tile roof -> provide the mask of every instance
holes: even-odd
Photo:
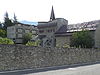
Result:
[[[55,37],[66,36],[70,36],[74,33],[72,32],[66,32],[62,33],[59,33],[55,34]]]
[[[55,34],[63,33],[67,32],[67,25],[62,25],[58,30],[58,32],[57,30]]]
[[[57,22],[49,22],[47,23],[36,26],[39,28],[43,28],[50,27],[57,26]]]

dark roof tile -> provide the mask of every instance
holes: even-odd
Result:
[[[60,33],[68,32],[67,31],[67,25],[62,25],[55,34]]]
[[[39,28],[41,28],[50,27],[57,26],[57,22],[49,22],[47,23],[36,26]]]

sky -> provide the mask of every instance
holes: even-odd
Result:
[[[73,24],[78,23],[86,22],[94,20],[100,20],[100,0],[1,0],[0,3],[0,21],[2,22],[4,18],[4,15],[6,11],[8,12],[10,20],[11,19],[13,19],[14,12],[17,17],[18,21],[20,21],[24,20],[36,22],[41,21],[49,21],[51,12],[52,4],[54,8],[55,17],[58,18],[63,18],[67,20],[68,20],[69,24]]]

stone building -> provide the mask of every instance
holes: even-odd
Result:
[[[50,21],[46,22],[38,22],[38,27],[37,25],[39,32],[38,30],[38,35],[39,37],[42,41],[41,45],[44,47],[55,47],[57,42],[58,44],[59,42],[59,36],[56,36],[57,33],[62,33],[67,31],[67,29],[68,21],[63,18],[55,18],[55,16],[54,11],[52,6],[51,16],[50,17]],[[67,39],[63,37],[62,40]],[[63,44],[66,44],[64,42],[68,42],[66,41],[63,42]]]
[[[99,34],[100,30],[100,20],[98,20],[86,22],[75,24],[69,24],[68,26],[68,20],[66,20],[63,18],[55,18],[55,16],[54,11],[52,6],[51,16],[50,17],[50,21],[46,22],[38,22],[38,27],[37,25],[38,29],[38,33],[39,37],[42,41],[41,45],[44,47],[53,47],[57,46],[61,47],[65,45],[70,45],[71,37],[74,32],[81,31],[84,29],[85,30],[89,30],[91,35],[93,38],[95,42],[94,48],[95,47],[100,47],[100,32]]]
[[[100,20],[98,20],[86,22],[74,24],[68,24],[68,20],[67,20],[63,18],[55,18],[55,16],[54,12],[53,7],[52,7],[50,19],[48,22],[38,22],[38,26],[31,25],[19,23],[13,26],[8,27],[7,30],[7,37],[11,39],[16,43],[22,43],[23,41],[23,35],[26,33],[30,33],[30,31],[33,35],[32,40],[36,40],[34,39],[34,35],[38,34],[38,37],[35,37],[41,40],[41,44],[40,45],[44,47],[53,47],[57,46],[61,47],[65,45],[70,45],[71,37],[74,32],[81,31],[84,29],[85,30],[89,30],[92,37],[93,37],[95,44],[94,46],[98,48],[100,48]]]
[[[8,38],[13,40],[15,43],[19,44],[23,43],[23,35],[26,33],[32,33],[32,39],[34,39],[34,35],[38,34],[37,33],[37,27],[33,25],[24,24],[20,23],[17,24],[13,26],[7,27],[7,36]]]
[[[96,48],[100,48],[100,24],[99,24],[95,32],[95,46]]]

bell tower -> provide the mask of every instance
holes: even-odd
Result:
[[[50,20],[51,21],[55,19],[55,16],[53,6],[52,7],[51,13]]]

